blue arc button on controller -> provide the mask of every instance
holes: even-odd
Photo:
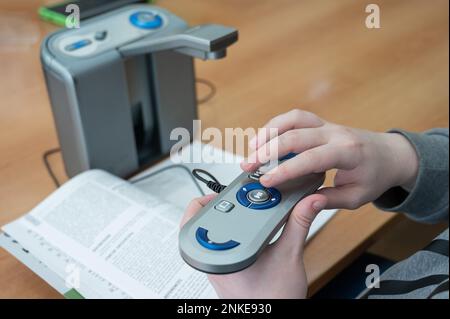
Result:
[[[196,229],[196,238],[199,243],[204,247],[211,250],[227,250],[235,247],[239,245],[240,245],[240,243],[233,240],[229,240],[225,242],[219,243],[214,242],[209,239],[208,236],[208,232],[209,231],[204,228],[200,227]]]
[[[140,11],[131,15],[129,18],[130,23],[139,28],[146,29],[156,29],[161,27],[163,23],[163,20],[160,15],[147,11]]]
[[[238,202],[242,205],[249,208],[257,210],[262,210],[271,208],[276,206],[281,200],[281,193],[277,189],[273,188],[266,188],[258,182],[256,182],[247,184],[240,188],[236,195]]]

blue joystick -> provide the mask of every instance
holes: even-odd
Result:
[[[236,195],[238,202],[242,205],[249,208],[257,210],[262,210],[271,208],[276,206],[281,200],[281,193],[277,189],[273,188],[266,188],[258,182],[256,182],[247,184],[240,188]]]
[[[142,29],[155,29],[160,28],[163,24],[163,20],[161,16],[148,11],[140,11],[133,14],[129,17],[129,21],[135,26]]]

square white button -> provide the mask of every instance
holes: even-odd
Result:
[[[216,205],[215,208],[216,209],[219,211],[226,213],[230,211],[234,208],[234,204],[231,203],[227,201],[223,200],[219,202],[220,203]]]

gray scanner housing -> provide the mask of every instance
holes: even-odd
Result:
[[[66,29],[50,34],[43,42],[41,49],[41,60],[66,171],[69,177],[89,169],[100,168],[122,177],[127,177],[167,153],[176,141],[169,138],[173,128],[182,127],[192,132],[192,120],[197,117],[194,67],[192,58],[215,59],[224,57],[228,46],[237,41],[237,29],[212,24],[190,27],[181,19],[162,8],[144,4],[127,6],[81,22],[80,29]],[[131,24],[131,16],[139,12],[157,16],[161,23],[157,28],[148,29]]]
[[[262,210],[257,210],[242,206],[236,198],[237,193],[243,186],[256,181],[249,177],[249,174],[244,172],[220,193],[215,199],[210,202],[198,213],[185,224],[180,231],[179,238],[179,250],[183,259],[194,268],[207,273],[222,274],[237,272],[249,266],[254,263],[263,250],[284,224],[296,203],[305,197],[313,193],[324,183],[325,174],[312,174],[285,183],[275,188],[281,193],[281,201],[274,207]],[[198,227],[208,229],[208,237],[212,242],[223,243],[231,240],[241,243],[232,249],[222,250],[211,250],[200,244],[196,237]],[[232,203],[235,207],[228,212],[222,212],[215,208],[222,200]]]

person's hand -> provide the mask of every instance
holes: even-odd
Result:
[[[296,205],[287,222],[280,238],[274,243],[266,247],[254,264],[239,272],[223,275],[208,275],[209,280],[220,298],[305,298],[307,293],[307,282],[303,259],[304,244],[311,224],[315,217],[326,205],[326,196],[315,194],[307,197]],[[191,201],[180,224],[183,225],[211,200],[216,196],[208,195]]]
[[[327,208],[340,208],[355,209],[376,199],[386,191],[395,186],[401,186],[408,190],[414,186],[418,169],[418,158],[413,146],[402,135],[394,133],[378,133],[346,127],[328,122],[309,112],[298,110],[293,110],[274,118],[265,125],[266,130],[260,130],[255,138],[249,142],[254,151],[241,165],[242,169],[249,172],[255,170],[264,163],[290,153],[298,153],[298,155],[284,162],[265,174],[259,181],[265,186],[270,187],[275,186],[285,181],[312,173],[325,172],[332,169],[337,169],[334,181],[334,187],[326,187],[317,192],[327,197]]]

